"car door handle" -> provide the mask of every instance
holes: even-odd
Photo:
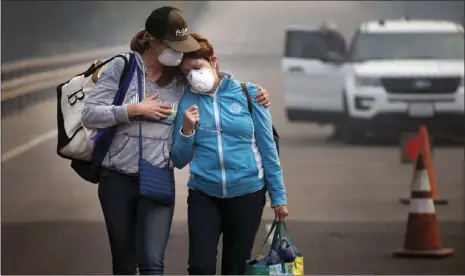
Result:
[[[302,67],[298,66],[292,66],[288,68],[289,72],[295,73],[299,72],[303,72],[304,71]]]

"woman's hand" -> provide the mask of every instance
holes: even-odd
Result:
[[[278,206],[274,206],[275,218],[277,220],[283,221],[285,217],[287,217],[289,213],[286,205],[276,205]]]
[[[187,109],[185,110],[184,114],[184,118],[182,130],[182,134],[187,135],[191,135],[194,131],[196,125],[199,120],[199,111],[197,105],[192,105]]]
[[[271,105],[271,101],[270,101],[268,92],[262,87],[260,85],[256,85],[259,92],[255,95],[255,99],[257,102],[259,104],[267,108]]]
[[[154,101],[160,94],[155,94],[136,104],[130,104],[128,107],[128,117],[142,116],[148,119],[156,120],[165,119],[173,113],[172,106],[168,104],[164,104],[158,103]]]

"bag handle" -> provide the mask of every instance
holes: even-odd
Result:
[[[94,72],[107,64],[116,58],[119,57],[123,59],[125,63],[125,67],[124,65],[125,69],[129,63],[127,57],[121,54],[114,56],[111,58],[110,58],[98,65],[94,65],[96,64],[94,63],[84,72],[80,74],[84,76],[84,77],[88,77],[94,73]],[[124,75],[124,74],[125,73],[121,74]]]
[[[277,227],[278,220],[273,220],[272,226],[268,232],[267,236],[264,241],[264,242],[261,247],[258,253],[259,256],[262,253],[263,249],[267,242],[269,238],[273,232]],[[272,245],[276,237],[278,232],[276,231],[275,231],[273,236]]]
[[[277,238],[283,237],[283,236],[292,244],[289,233],[287,229],[287,225],[286,225],[285,221],[277,221],[276,232],[278,233]]]
[[[274,219],[271,227],[264,242],[261,247],[258,253],[259,256],[262,253],[263,249],[267,242],[273,231],[274,229],[274,233],[272,241],[271,246],[274,246],[277,241],[279,237],[285,236],[291,245],[292,243],[285,221],[281,221]]]
[[[252,114],[252,104],[250,99],[250,95],[246,87],[246,84],[243,82],[241,82],[242,92],[246,95],[248,108],[250,114],[251,112]]]
[[[291,239],[289,233],[289,232],[287,228],[286,222],[284,220],[280,222],[279,222],[282,226],[281,230],[282,229],[281,233],[284,234],[284,238],[285,236],[291,245],[292,243]]]
[[[142,76],[143,72],[142,71],[138,66],[137,68],[137,72],[138,90],[138,96],[139,104],[143,99],[142,91],[143,89],[142,78],[146,76]],[[142,119],[143,119],[142,116],[139,116],[139,135],[138,139],[139,149],[139,160],[143,159],[142,158],[142,125],[141,127]]]
[[[128,63],[125,63],[125,67],[123,69],[120,79],[119,85],[118,87],[119,89],[116,95],[112,104],[115,105],[122,105],[128,89],[133,78],[137,64],[135,56],[135,54],[131,53],[130,54],[130,58]],[[122,55],[121,56],[126,60],[126,59],[127,58]]]
[[[246,84],[242,82],[241,84],[242,90],[242,92],[246,95],[248,108],[250,114],[251,112],[252,114],[252,103],[250,97],[250,95],[246,87]],[[275,128],[273,124],[272,127],[272,129],[273,135],[275,139],[279,139],[279,137],[280,137]],[[278,156],[279,154],[279,146],[280,145],[276,144],[277,148]]]

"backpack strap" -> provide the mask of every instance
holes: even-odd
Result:
[[[242,92],[246,95],[248,108],[250,114],[251,112],[252,114],[252,103],[250,99],[250,95],[246,87],[246,84],[243,82],[241,82]]]
[[[96,71],[107,64],[113,60],[118,57],[123,59],[125,63],[125,64],[124,68],[125,68],[127,72],[128,69],[126,69],[129,65],[129,64],[128,60],[125,55],[121,54],[114,56],[106,60],[100,64],[99,65],[93,64],[87,70],[81,74],[79,75],[84,75],[84,77],[88,77],[94,73]],[[123,69],[123,74],[124,72],[124,70]]]
[[[242,92],[246,95],[248,108],[250,115],[252,112],[252,103],[250,98],[250,94],[249,94],[245,83],[241,82]],[[279,156],[279,139],[280,137],[277,131],[273,124],[272,126],[272,128],[273,136],[275,141],[278,154]]]
[[[116,106],[122,105],[126,95],[126,93],[133,78],[137,65],[135,58],[135,55],[131,53],[130,56],[129,62],[125,63],[125,66],[122,72],[119,85],[119,88],[113,100],[112,105],[118,105]],[[91,140],[98,140],[102,136],[104,131],[111,128],[115,129],[116,125],[105,129],[99,129],[95,135]],[[125,56],[125,60],[127,60]]]
[[[135,56],[133,53],[129,53],[129,60],[127,59],[125,55],[119,55],[115,57],[122,57],[125,63],[122,73],[120,77],[120,83],[119,85],[121,86],[123,81],[125,77],[129,72],[131,68],[134,64],[133,63],[135,60]]]
[[[130,52],[129,57],[129,62],[127,59],[124,55],[121,55],[125,61],[125,65],[122,71],[119,82],[119,88],[115,96],[113,103],[113,105],[122,105],[123,102],[127,91],[135,73],[137,65],[136,59],[134,54]]]

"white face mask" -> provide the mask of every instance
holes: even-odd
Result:
[[[178,52],[170,48],[166,48],[158,57],[158,59],[160,63],[166,66],[177,66],[182,62],[183,54],[184,53]]]
[[[210,92],[213,88],[215,80],[215,78],[211,68],[205,67],[202,68],[198,70],[191,70],[187,76],[187,79],[193,90],[198,93],[206,93]]]

